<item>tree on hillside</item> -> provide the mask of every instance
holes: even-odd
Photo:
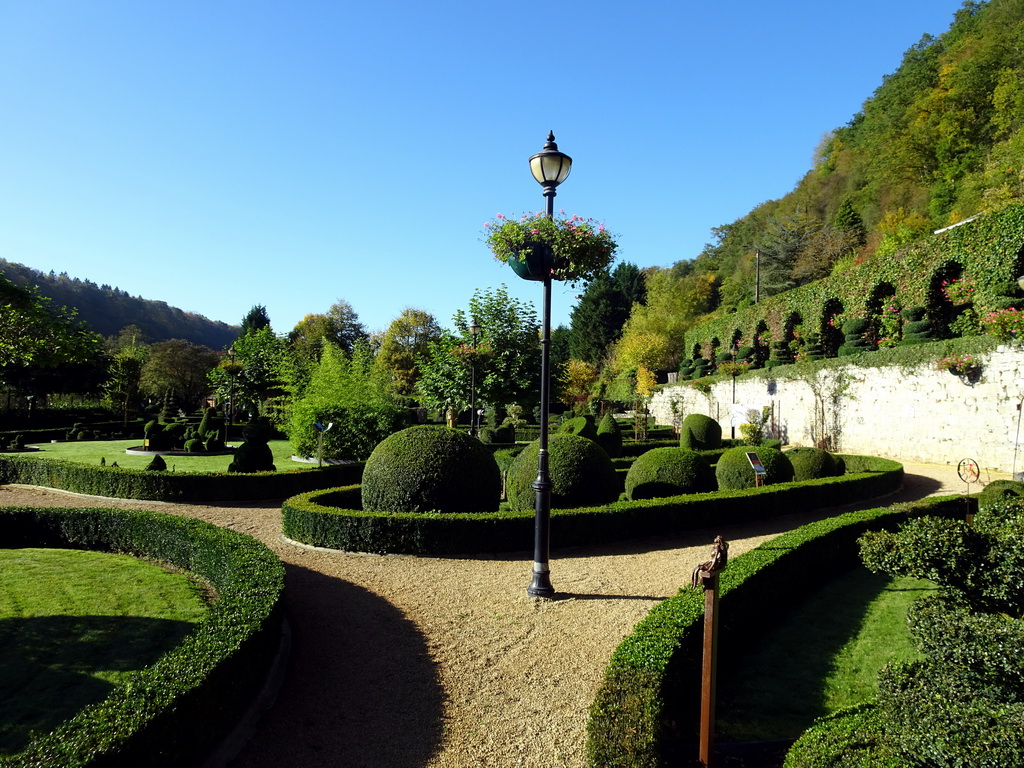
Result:
[[[271,327],[271,322],[266,307],[262,305],[254,305],[243,318],[240,326],[239,337],[241,337],[259,330]]]
[[[434,317],[425,311],[407,307],[389,326],[382,338],[380,348],[375,357],[375,369],[386,389],[400,396],[413,396],[419,375],[418,361],[428,353],[429,342],[440,340],[441,329]]]
[[[603,361],[611,344],[618,339],[634,305],[645,303],[647,290],[644,275],[636,265],[629,263],[621,263],[608,275],[600,277],[590,282],[571,313],[569,348],[570,356],[596,365]]]
[[[232,346],[233,358],[221,358],[218,365],[211,370],[209,376],[210,387],[216,391],[221,403],[233,398],[236,410],[242,410],[252,416],[275,416],[275,401],[285,395],[285,370],[288,363],[289,353],[287,341],[276,336],[268,326],[241,336]]]
[[[54,305],[35,290],[15,285],[0,274],[0,383],[40,397],[55,392],[91,392],[99,383],[100,338],[74,319],[74,313]]]
[[[173,339],[151,345],[148,357],[142,367],[140,384],[143,391],[156,398],[173,397],[182,409],[187,412],[199,409],[203,398],[210,390],[207,379],[209,372],[217,365],[219,357],[214,350],[179,339]]]
[[[528,406],[539,400],[540,368],[540,325],[532,303],[520,301],[510,296],[503,284],[497,289],[477,290],[470,301],[470,312],[457,311],[453,318],[454,324],[463,338],[468,338],[469,318],[475,318],[483,330],[481,340],[487,341],[493,349],[493,355],[488,359],[484,375],[477,380],[478,396],[493,407],[497,413],[504,413],[507,406],[513,404]]]

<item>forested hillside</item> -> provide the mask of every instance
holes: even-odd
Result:
[[[926,35],[908,49],[897,72],[880,77],[880,85],[847,124],[828,132],[817,147],[812,167],[789,194],[762,204],[737,220],[712,229],[712,244],[668,268],[647,270],[647,303],[635,305],[606,361],[617,374],[641,364],[655,370],[672,370],[682,356],[683,332],[710,315],[730,313],[765,298],[894,253],[906,245],[976,214],[995,211],[1024,199],[1024,0],[968,0],[955,15],[948,32],[938,37]]]
[[[174,338],[217,349],[228,346],[238,335],[239,328],[170,306],[164,302],[130,296],[127,292],[105,285],[99,286],[87,279],[72,278],[65,274],[43,273],[23,265],[0,259],[0,272],[16,285],[37,287],[42,295],[51,299],[55,305],[77,309],[77,319],[83,321],[94,331],[103,336],[115,336],[124,326],[135,325],[143,332],[149,341],[156,342]]]
[[[712,231],[718,242],[708,246],[695,263],[696,272],[714,272],[719,280],[721,307],[729,309],[754,301],[756,253],[761,260],[761,297],[824,277],[875,254],[889,254],[913,240],[978,213],[1000,208],[1024,195],[1024,2],[1020,0],[966,1],[946,33],[937,38],[926,35],[905,53],[899,70],[882,78],[881,85],[847,124],[826,134],[816,152],[814,166],[787,196],[760,205],[744,217]]]

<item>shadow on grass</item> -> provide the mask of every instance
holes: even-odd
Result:
[[[443,694],[435,662],[431,659],[425,638],[414,624],[389,602],[363,587],[288,563],[285,602],[293,635],[291,660],[279,696],[255,734],[231,763],[232,768],[299,766],[387,766],[391,768],[418,768],[428,763],[442,741]]]
[[[111,616],[47,616],[0,619],[0,742],[0,753],[17,752],[25,747],[32,732],[48,732],[89,704],[98,702],[106,697],[113,686],[110,682],[92,675],[96,672],[130,672],[154,663],[162,654],[177,645],[194,625],[188,622],[156,618]]]
[[[778,624],[734,650],[731,656],[720,656],[717,731],[721,740],[750,742],[795,739],[819,717],[830,712],[825,696],[824,683],[836,669],[836,659],[842,649],[861,632],[870,606],[885,592],[905,593],[904,601],[925,592],[927,587],[890,589],[891,577],[858,567],[805,596],[790,596],[792,610],[781,616]],[[877,670],[865,670],[870,677]]]

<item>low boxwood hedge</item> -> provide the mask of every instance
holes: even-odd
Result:
[[[589,766],[619,766],[623,768],[655,768],[664,764],[667,755],[678,752],[681,744],[696,743],[698,737],[702,655],[704,595],[702,590],[681,589],[678,595],[655,606],[614,651],[590,711],[587,746]],[[927,515],[964,515],[964,503],[962,497],[947,497],[915,503],[851,512],[798,528],[731,560],[720,576],[719,664],[729,664],[730,655],[743,653],[743,640],[772,622],[779,612],[779,601],[787,595],[798,594],[809,578],[820,582],[860,563],[856,539],[867,530],[895,527],[909,518]]]
[[[283,472],[263,472],[247,474],[150,472],[127,468],[89,465],[41,458],[28,455],[0,455],[0,483],[14,483],[47,487],[103,497],[180,502],[207,502],[280,499],[311,490],[360,482],[363,463],[344,464],[300,469]]]
[[[206,619],[175,648],[116,688],[102,701],[85,708],[50,733],[36,736],[21,753],[0,757],[1,768],[79,768],[86,765],[107,768],[158,768],[198,764],[239,718],[263,684],[280,644],[283,616],[281,602],[285,568],[270,550],[253,538],[194,519],[149,512],[102,509],[0,508],[0,539],[5,547],[65,547],[108,551],[155,559],[199,575],[218,591]]]
[[[847,456],[858,473],[800,483],[785,483],[753,489],[686,495],[638,501],[617,501],[604,506],[551,510],[551,541],[553,547],[600,544],[772,517],[873,498],[895,491],[902,483],[903,466],[894,461],[873,457]],[[534,511],[513,512],[504,509],[494,513],[428,513],[386,514],[361,511],[358,486],[305,493],[286,500],[282,507],[283,535],[306,544],[351,551],[437,555],[529,550],[533,545]]]

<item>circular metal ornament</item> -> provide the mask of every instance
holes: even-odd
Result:
[[[977,462],[969,458],[965,458],[960,461],[957,468],[958,475],[962,481],[968,484],[977,483],[980,478],[980,470]]]

